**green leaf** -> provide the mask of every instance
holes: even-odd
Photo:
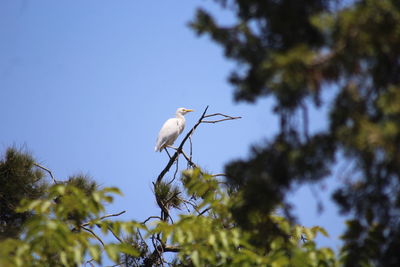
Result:
[[[130,255],[134,257],[136,257],[140,255],[140,254],[134,247],[130,245],[125,243],[120,243],[122,244],[118,244],[118,248],[120,252]]]
[[[88,249],[91,256],[96,262],[100,262],[101,258],[101,248],[97,245],[91,245],[93,246],[89,246]]]
[[[195,267],[196,266],[200,266],[200,259],[199,254],[197,250],[195,250],[191,253],[190,257]]]
[[[109,258],[116,263],[118,263],[119,259],[119,254],[120,252],[117,245],[113,244],[109,244],[104,246],[105,250]]]

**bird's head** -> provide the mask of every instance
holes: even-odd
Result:
[[[184,115],[189,112],[193,112],[195,110],[183,108],[178,108],[176,112],[177,116],[178,114],[180,115]]]

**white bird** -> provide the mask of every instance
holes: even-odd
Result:
[[[166,121],[163,125],[158,135],[157,141],[156,142],[155,151],[157,151],[161,152],[164,148],[172,146],[172,145],[177,138],[182,132],[184,130],[185,124],[185,120],[184,115],[189,112],[191,112],[194,110],[183,108],[178,108],[176,112],[176,118],[171,118]]]

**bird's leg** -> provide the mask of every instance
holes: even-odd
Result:
[[[178,151],[178,148],[168,145],[165,147],[168,147],[174,149],[174,150]]]
[[[168,155],[171,160],[171,157],[167,149],[165,147],[164,149]]]

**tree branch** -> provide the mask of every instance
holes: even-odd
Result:
[[[197,122],[187,134],[183,139],[180,144],[173,156],[170,159],[166,166],[157,177],[157,183],[161,182],[161,181],[165,175],[170,169],[174,162],[177,158],[182,152],[183,147],[187,139],[191,138],[191,137],[198,126],[202,123],[215,123],[228,120],[233,120],[243,118],[241,117],[235,117],[227,115],[221,113],[217,113],[206,115],[207,109],[208,111],[209,106],[207,106],[204,111],[200,118]],[[202,119],[213,117],[215,117],[216,116],[221,116],[225,118],[223,119],[211,121],[206,121]],[[191,156],[189,157],[184,155],[186,159],[190,159],[189,160],[188,162],[192,162],[194,164],[191,160]]]
[[[39,164],[34,162],[33,165],[35,165],[35,166],[40,168],[48,172],[52,179],[54,183],[54,184],[58,184],[58,183],[54,177],[51,171],[52,170],[50,170],[47,168]]]
[[[184,151],[185,150],[181,150],[180,153],[184,156],[188,163],[190,167],[192,167],[197,168],[198,166],[194,163],[192,161],[190,157],[188,157]]]
[[[111,214],[105,215],[97,219],[91,220],[93,221],[87,222],[86,223],[79,225],[82,227],[84,227],[90,225],[92,222],[105,219],[111,217],[119,216],[125,213],[127,211],[122,211],[120,212],[115,214]]]
[[[168,163],[160,173],[153,184],[154,188],[160,184],[167,172],[169,172],[174,163],[178,158],[181,153],[188,163],[188,167],[198,167],[192,160],[192,135],[201,123],[215,123],[230,120],[240,119],[242,117],[233,117],[221,113],[217,113],[206,115],[209,106],[207,106],[198,120],[182,140],[180,144],[176,149],[175,153],[170,157]],[[153,244],[154,250],[144,261],[144,266],[153,266],[159,258],[161,264],[163,264],[163,259],[162,254],[165,252],[179,252],[181,248],[174,246],[166,246],[159,237],[155,241],[155,236],[152,234],[151,240]],[[161,211],[161,217],[157,216],[151,216],[141,223],[144,224],[153,218],[161,219],[163,221],[168,221],[168,217],[173,222],[165,203],[159,199],[156,194],[156,201]],[[199,217],[211,209],[206,207],[201,213],[195,204],[187,200],[179,198],[190,212],[191,212],[186,204],[191,205]],[[190,143],[190,152],[189,156],[184,152],[183,147],[188,139]],[[213,120],[204,120],[204,119],[222,115],[223,119]],[[172,183],[175,179],[178,170],[178,166],[177,164],[173,178],[168,184]],[[213,176],[221,176],[224,174],[217,174]],[[170,200],[174,197],[179,197],[176,193]],[[158,241],[161,245],[157,244]]]
[[[178,156],[179,155],[179,151],[182,150],[183,147],[186,141],[192,134],[201,123],[202,119],[204,118],[209,106],[207,106],[204,111],[202,115],[198,121],[193,127],[187,134],[181,142],[177,150],[171,158],[166,166],[161,172],[157,178],[157,183],[160,183],[163,178],[165,175],[169,170],[174,162]]]
[[[120,243],[124,243],[120,237],[115,233],[114,232],[110,226],[107,227],[107,228],[112,234]]]
[[[213,114],[207,115],[203,118],[207,118],[217,116],[221,116],[225,118],[223,119],[216,120],[210,121],[202,121],[202,123],[215,123],[224,121],[229,120],[233,120],[243,118],[239,116],[240,117],[234,117],[220,113],[215,113]]]
[[[90,229],[83,226],[81,226],[81,228],[89,232],[101,243],[103,247],[105,246],[103,241],[95,234],[93,230]]]
[[[151,216],[149,217],[140,224],[145,224],[146,223],[151,219],[158,219],[162,220],[162,218],[158,216]]]
[[[177,172],[178,174],[179,164],[179,156],[176,160],[176,167],[173,178],[172,177],[171,181],[168,182],[168,186],[169,185],[176,179]]]
[[[207,208],[198,214],[198,216],[201,216],[202,215],[211,209],[211,207],[209,207]]]
[[[164,245],[163,247],[159,247],[165,252],[178,252],[180,251],[180,247],[176,246],[172,246]]]

